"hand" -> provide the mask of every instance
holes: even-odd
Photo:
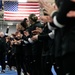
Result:
[[[15,43],[14,42],[13,40],[10,42],[11,46]]]
[[[75,11],[71,11],[73,10],[69,11],[67,14],[67,17],[75,17]],[[73,2],[75,2],[75,0],[70,0]]]
[[[26,37],[29,36],[29,32],[25,31],[24,30],[24,34]]]
[[[13,43],[16,45],[17,45],[17,40],[15,38]]]
[[[32,34],[36,35],[40,33],[38,30],[34,30],[33,29]]]
[[[52,22],[52,17],[48,16],[40,16],[40,20],[44,23],[48,22]]]
[[[17,44],[21,44],[21,40],[19,40],[18,39]]]
[[[75,0],[70,0],[74,2],[75,2]]]
[[[43,0],[39,0],[40,5],[45,9],[47,14],[49,15],[55,10],[56,10],[54,5],[52,5],[48,2]]]
[[[38,35],[35,35],[30,39],[34,41],[37,40],[38,40]]]
[[[6,27],[9,28],[9,26]]]
[[[36,27],[36,30],[40,32],[38,33],[42,33],[43,31],[43,29],[38,27]]]
[[[67,17],[75,17],[75,11],[70,11],[67,13]]]
[[[42,28],[36,27],[36,30],[34,30],[31,32],[35,35],[42,33]]]

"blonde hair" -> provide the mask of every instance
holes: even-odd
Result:
[[[24,30],[24,27],[20,24],[16,24],[16,29],[19,30]]]

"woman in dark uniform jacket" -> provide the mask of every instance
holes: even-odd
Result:
[[[7,63],[9,66],[9,70],[11,70],[11,65],[12,67],[11,60],[11,56],[13,55],[11,55],[10,42],[10,37],[6,37],[6,48],[7,60],[8,63]]]
[[[28,19],[24,19],[21,23],[21,24],[16,26],[17,31],[15,35],[14,42],[14,44],[16,48],[16,54],[15,52],[16,59],[17,65],[16,63],[17,67],[17,71],[18,75],[21,75],[21,67],[23,69],[24,75],[27,75],[27,73],[25,61],[25,50],[26,50],[24,46],[23,39],[23,35],[24,37],[23,32],[27,26],[26,25],[28,24],[22,24],[27,22],[25,21]]]
[[[14,43],[16,50],[15,57],[16,55],[16,61],[17,71],[18,75],[21,75],[21,67],[23,69],[24,75],[28,75],[27,74],[25,63],[24,54],[23,45],[21,39],[21,32],[18,31],[15,37],[14,42]]]
[[[42,71],[42,75],[53,75],[51,71],[51,68],[53,64],[52,58],[53,60],[53,51],[54,51],[52,47],[54,46],[54,41],[51,37],[50,38],[48,34],[53,32],[49,30],[47,24],[46,25],[43,30],[43,32],[39,35],[38,36],[38,40],[41,40],[42,42],[42,49],[41,62]]]
[[[41,33],[37,36],[38,40],[41,40],[42,42],[42,49],[41,62],[42,75],[53,75],[51,70],[53,63],[53,59],[54,53],[53,55],[54,50],[53,45],[54,47],[54,40],[53,35],[54,37],[54,31],[49,30],[48,28],[48,24],[46,20],[46,18],[44,20],[44,17],[48,17],[50,16],[46,13],[45,14],[45,10],[43,10],[44,15],[45,16],[41,17],[40,18],[44,24],[44,27]],[[48,35],[51,34],[50,36]],[[33,37],[35,37],[34,35]],[[48,20],[48,19],[47,18],[47,20]]]
[[[41,41],[34,41],[36,42],[32,43],[32,75],[40,75],[41,73],[39,72],[41,72],[40,68],[41,62],[41,56],[42,46]],[[31,32],[37,28],[37,27],[42,28],[44,26],[38,21],[38,17],[34,14],[30,14],[29,16],[29,20],[31,25],[26,31],[30,34],[29,35],[28,41],[30,37],[31,38],[34,34],[35,36],[35,34]]]
[[[31,67],[32,59],[32,47],[31,43],[28,42],[28,39],[29,35],[28,37],[24,35],[27,29],[29,28],[27,19],[24,19],[21,23],[21,24],[25,29],[21,32],[23,32],[22,35],[23,33],[22,39],[23,45],[22,46],[24,55],[24,59],[27,72],[27,74],[33,75],[31,74],[32,70],[31,72],[32,69]]]

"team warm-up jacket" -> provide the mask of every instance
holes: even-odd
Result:
[[[41,55],[41,48],[42,46],[41,41],[35,41],[32,45],[32,54],[35,55],[39,55],[39,52]],[[33,36],[35,35],[31,32],[36,29],[36,27],[42,28],[43,26],[39,21],[29,27],[27,30],[29,32],[30,36],[30,38]],[[29,38],[28,37],[28,39],[29,39]]]
[[[42,56],[51,55],[53,54],[53,48],[52,48],[54,44],[54,37],[53,39],[54,33],[50,30],[49,30],[47,25],[46,25],[43,30],[43,32],[39,35],[38,36],[38,40],[41,40],[43,44],[42,52]]]

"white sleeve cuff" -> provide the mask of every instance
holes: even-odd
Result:
[[[51,26],[49,22],[48,22],[47,26],[48,24],[48,29],[51,30],[57,29],[56,28]]]
[[[63,28],[65,26],[61,24],[57,21],[56,16],[54,16],[53,21],[54,25],[60,28]]]
[[[33,39],[32,41],[31,38],[28,38],[28,41],[31,43],[33,43]]]
[[[6,36],[8,36],[8,33],[5,33]]]
[[[51,39],[54,39],[54,30],[51,30],[53,31],[48,34]]]
[[[27,44],[28,44],[28,41],[24,40],[24,43]]]

